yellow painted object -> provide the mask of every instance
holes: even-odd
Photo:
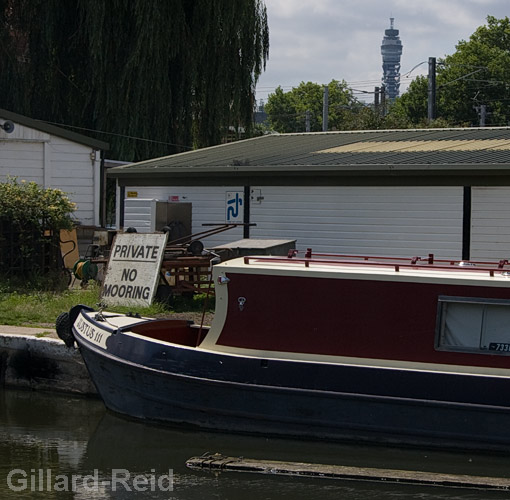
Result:
[[[66,230],[60,230],[60,247],[62,256],[64,260],[64,264],[67,269],[72,269],[76,261],[80,259],[78,246],[76,228],[70,231]]]
[[[87,281],[91,279],[96,279],[98,272],[98,266],[94,263],[89,260],[85,259],[79,259],[73,266],[72,271],[75,277],[81,280]]]

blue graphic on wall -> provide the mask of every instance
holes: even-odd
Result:
[[[242,209],[244,202],[244,192],[226,192],[226,223],[242,223],[244,219],[244,214]]]

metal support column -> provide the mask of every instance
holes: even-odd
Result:
[[[465,186],[463,189],[463,219],[462,242],[462,260],[470,260],[471,227],[472,199],[472,190],[471,186]]]
[[[244,186],[244,201],[243,220],[244,224],[243,233],[243,238],[247,239],[250,238],[250,212],[251,190],[251,186]]]

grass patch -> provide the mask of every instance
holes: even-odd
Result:
[[[53,325],[57,316],[62,312],[67,311],[73,306],[81,303],[92,307],[96,307],[99,295],[99,288],[95,286],[85,290],[69,290],[61,293],[55,292],[43,292],[21,293],[14,292],[0,294],[0,324],[24,326],[49,326]]]
[[[37,338],[43,338],[52,335],[52,332],[50,331],[44,331],[46,332],[38,333],[34,336]]]
[[[75,289],[62,292],[46,292],[42,291],[30,292],[0,292],[0,324],[22,326],[37,326],[42,327],[53,326],[58,315],[69,310],[73,305],[82,304],[98,309],[100,287],[95,284],[91,284],[85,289]],[[156,302],[147,307],[107,307],[108,311],[124,313],[130,312],[137,313],[143,316],[156,317],[170,316],[174,312],[202,311],[206,298],[205,294],[188,297],[176,297],[172,298],[170,305]],[[214,298],[210,296],[207,302],[207,310],[212,311],[214,307]]]
[[[31,294],[37,292],[62,292],[68,289],[69,275],[61,271],[53,271],[42,274],[35,271],[28,276],[22,275],[15,275],[0,273],[0,294],[7,293]]]

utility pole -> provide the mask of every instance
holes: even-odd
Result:
[[[374,92],[374,110],[376,114],[379,114],[379,97],[380,89],[379,87],[375,87]]]
[[[485,127],[486,119],[486,105],[484,104],[483,103],[480,107],[480,127]]]
[[[428,119],[429,123],[436,118],[436,57],[429,57],[428,62]]]
[[[491,114],[491,112],[487,112],[487,105],[483,104],[482,104],[478,106],[474,106],[474,110],[475,109],[479,116],[479,127],[485,127],[486,125],[486,120],[487,116]]]
[[[323,124],[322,131],[328,131],[328,122],[329,100],[329,89],[327,85],[325,87],[324,85],[323,104]]]
[[[386,86],[384,85],[382,85],[380,90],[381,96],[381,102],[382,116],[385,116],[386,114]]]
[[[487,112],[486,110],[486,106],[487,105],[484,104],[480,105],[480,109],[479,114],[480,112],[480,127],[485,127],[486,121]]]
[[[306,132],[310,132],[311,131],[310,118],[310,110],[306,110],[305,115],[305,128]]]

